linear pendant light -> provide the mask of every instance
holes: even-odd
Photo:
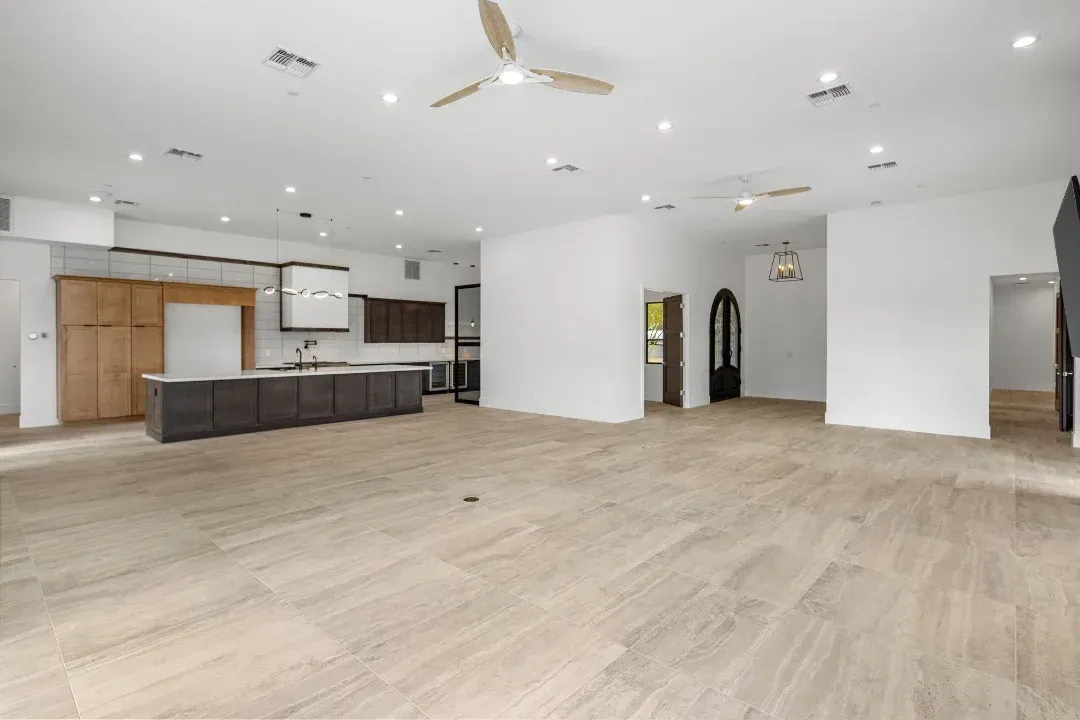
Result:
[[[263,292],[268,295],[272,295],[279,291],[284,295],[308,297],[319,299],[330,297],[337,299],[343,299],[344,295],[342,292],[333,290],[317,290],[313,291],[306,288],[299,289],[284,287],[279,288],[274,285],[270,285],[263,288]],[[280,275],[280,217],[282,212],[307,219],[311,218],[310,214],[298,214],[276,209],[275,222],[275,255]],[[332,235],[333,218],[317,218],[330,223],[331,230],[329,234]]]
[[[804,280],[798,255],[796,251],[788,250],[787,247],[790,243],[786,241],[782,243],[786,249],[775,253],[770,267],[769,280],[773,282],[781,282],[800,281]]]

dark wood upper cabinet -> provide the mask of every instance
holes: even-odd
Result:
[[[445,341],[445,307],[443,303],[366,298],[364,302],[364,342],[369,344],[388,343],[441,343]]]
[[[389,342],[387,327],[389,303],[381,300],[365,300],[365,343],[385,343]]]
[[[391,302],[386,303],[388,309],[387,316],[387,338],[386,342],[393,343],[399,343],[403,342],[402,316],[403,316],[403,302]]]
[[[419,329],[418,325],[419,317],[419,307],[417,303],[413,302],[406,302],[402,304],[402,342],[409,343],[414,343],[419,342]]]

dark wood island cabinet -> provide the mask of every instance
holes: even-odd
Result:
[[[422,412],[422,383],[424,366],[392,366],[335,368],[299,373],[295,371],[248,371],[239,376],[199,378],[179,378],[156,374],[146,374],[146,433],[162,443],[285,428]]]

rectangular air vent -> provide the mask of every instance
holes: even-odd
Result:
[[[405,279],[410,280],[420,280],[420,262],[415,260],[405,260]]]
[[[195,162],[201,161],[204,156],[201,154],[177,148],[171,148],[165,152],[164,155]]]
[[[114,205],[127,207],[132,208],[140,207],[141,203],[134,201],[125,200],[119,199],[114,200]]]
[[[854,90],[846,83],[827,89],[812,93],[806,96],[810,103],[816,107],[821,107],[832,103],[844,97],[849,97],[854,95]]]
[[[295,77],[303,79],[308,77],[320,67],[319,63],[282,48],[278,47],[264,59],[263,64],[267,66]]]
[[[673,210],[677,209],[675,205],[669,204],[657,206],[653,209],[658,210]]]
[[[569,173],[575,173],[582,172],[582,169],[578,167],[571,164],[566,164],[552,169],[553,172],[565,171]]]
[[[868,166],[868,170],[875,171],[883,170],[888,169],[893,169],[897,167],[897,163],[894,161],[890,161],[888,162],[871,165]]]
[[[12,222],[11,199],[6,197],[0,197],[0,234],[7,235],[12,233]]]

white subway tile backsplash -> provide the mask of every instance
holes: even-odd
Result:
[[[152,280],[152,278],[148,272],[136,273],[131,273],[110,271],[108,277],[121,279],[142,280]]]
[[[214,271],[220,275],[222,267],[222,263],[217,261],[211,261],[192,259],[187,259],[187,266],[189,271],[193,269],[199,270]]]
[[[187,271],[188,282],[195,283],[221,285],[221,275],[220,270],[214,270],[189,267]]]
[[[65,248],[61,245],[57,245],[53,244],[55,245],[50,245],[50,254],[52,258],[63,258]]]
[[[153,263],[150,267],[150,273],[153,278],[160,278],[164,281],[179,282],[186,282],[187,278],[187,270],[183,267],[164,265]]]
[[[249,269],[247,273],[239,272],[223,271],[221,273],[221,284],[226,286],[253,287],[255,286],[253,277]]]
[[[94,271],[98,277],[103,272],[104,276],[108,276],[109,264],[107,257],[96,259],[65,256],[65,272],[68,274],[88,274],[89,271]]]
[[[150,274],[151,270],[148,262],[144,263],[136,263],[122,262],[111,258],[109,264],[110,272],[114,274],[120,273],[127,274],[135,273],[138,274]]]
[[[65,259],[79,258],[85,260],[91,260],[108,262],[109,251],[107,250],[78,246],[65,247]]]
[[[134,253],[129,253],[121,251],[112,251],[109,253],[110,263],[127,263],[134,264],[146,267],[150,266],[150,256],[146,254]]]
[[[184,268],[187,269],[187,260],[188,259],[162,255],[149,255],[150,259],[151,265],[168,266]]]

